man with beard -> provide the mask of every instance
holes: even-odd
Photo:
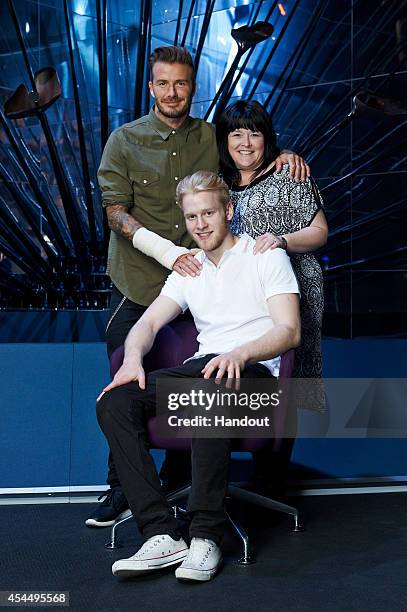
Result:
[[[218,171],[218,156],[214,126],[200,119],[190,117],[189,112],[195,89],[195,78],[192,58],[186,49],[168,46],[155,49],[149,59],[150,75],[149,89],[156,102],[148,115],[118,128],[111,134],[104,150],[98,174],[102,197],[111,231],[107,271],[113,283],[109,317],[106,332],[109,358],[117,347],[122,345],[130,329],[158,295],[171,269],[182,275],[199,275],[202,266],[188,250],[195,244],[187,232],[182,212],[175,204],[175,189],[182,178],[198,170]],[[86,524],[92,527],[106,527],[128,514],[128,502],[123,494],[111,454],[107,482],[110,488],[103,501],[87,519]],[[188,453],[169,451],[160,475],[168,491],[181,486],[190,479],[190,463]],[[307,167],[298,155],[285,153],[276,159],[276,170],[281,170],[284,163],[289,163],[293,178],[305,179]]]
[[[255,255],[253,251],[255,241],[247,235],[240,237],[232,235],[228,224],[234,214],[227,186],[215,173],[201,171],[182,179],[177,188],[177,198],[190,236],[202,250],[195,256],[200,266],[200,274],[182,276],[175,271],[168,277],[160,294],[132,328],[126,340],[123,365],[98,398],[97,407],[98,421],[109,443],[126,498],[145,542],[134,556],[114,562],[112,569],[114,575],[132,577],[183,562],[174,575],[181,580],[207,581],[213,577],[221,564],[220,544],[225,526],[224,501],[227,489],[230,440],[226,438],[192,439],[192,484],[187,508],[192,517],[190,528],[191,545],[189,549],[179,532],[176,520],[171,514],[149,451],[146,422],[155,412],[156,380],[166,378],[209,378],[214,374],[219,381],[225,374],[230,381],[241,378],[272,378],[279,375],[280,354],[300,344],[298,285],[288,257],[284,250],[278,249]],[[143,358],[152,347],[158,330],[189,308],[198,331],[199,351],[181,366],[148,373],[147,381],[143,367]]]

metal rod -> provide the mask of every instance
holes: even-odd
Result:
[[[103,150],[107,141],[109,129],[108,116],[108,104],[107,81],[107,54],[106,49],[107,43],[106,39],[107,31],[107,11],[106,0],[100,0],[96,0],[96,13],[97,35],[98,64],[99,70],[99,84],[100,106],[101,145],[101,149]]]
[[[89,262],[86,251],[86,242],[83,233],[82,225],[80,217],[76,209],[76,204],[66,179],[62,164],[61,163],[53,136],[46,117],[43,113],[39,112],[38,114],[42,128],[44,132],[47,143],[50,156],[65,212],[69,229],[75,248],[79,267],[85,280],[88,280],[89,266]]]
[[[361,90],[375,72],[377,68],[377,62],[381,62],[383,57],[383,48],[375,45],[372,58],[366,70],[367,76],[355,86],[347,96],[353,97],[357,92]],[[343,98],[333,108],[333,109],[324,116],[322,120],[318,122],[318,126],[308,135],[306,142],[315,139],[316,135],[322,131],[333,119],[343,103]],[[315,113],[309,113],[307,122],[302,121],[302,129],[296,133],[296,138],[292,146],[297,146],[296,143],[300,142],[302,137],[318,110],[316,109]],[[370,26],[378,28],[377,17],[377,13],[383,9],[381,4],[376,10],[372,12],[364,26],[366,28]],[[298,114],[302,112],[303,107],[307,100],[303,100],[301,105],[296,113],[290,118],[290,122],[285,125],[288,130],[295,122]],[[324,101],[332,93],[332,87],[330,87],[324,99],[320,103],[317,108],[320,108]],[[324,72],[325,73],[333,62],[337,60],[337,56],[333,55]],[[313,93],[314,89],[313,87],[311,93],[308,97],[308,101]],[[330,37],[336,29],[334,28],[330,33]],[[368,42],[367,49],[371,46]],[[374,39],[370,39],[372,42],[373,45]]]
[[[90,285],[89,268],[89,261],[86,246],[86,242],[80,217],[76,208],[76,203],[66,178],[65,174],[47,118],[44,112],[38,109],[37,114],[46,139],[55,176],[58,186],[64,208],[69,228],[75,249],[78,261],[78,265],[86,285]],[[12,11],[13,19],[19,41],[28,62],[28,57],[26,53],[25,46],[20,27],[13,5],[12,0],[9,0],[10,10]],[[31,69],[28,63],[27,69],[32,76]]]
[[[148,87],[149,75],[149,70],[147,60],[151,53],[152,26],[152,9],[151,0],[149,0],[148,7],[148,14],[147,41],[145,54],[146,58],[145,63],[145,75],[144,79],[145,85],[144,90],[142,110],[142,115],[147,114],[150,104],[150,95]]]
[[[45,274],[52,275],[53,271],[51,266],[42,257],[38,246],[34,244],[34,243],[29,235],[17,220],[12,213],[5,202],[0,198],[0,217],[3,221],[10,234],[18,240],[26,251],[31,260],[35,260],[38,266],[43,270]]]
[[[12,249],[27,262],[36,267],[39,274],[43,274],[45,270],[38,270],[40,255],[38,251],[34,254],[32,249],[27,248],[27,244],[23,242],[21,232],[15,233],[15,227],[8,226],[8,217],[4,209],[4,201],[0,207],[0,228],[1,238],[7,242]]]
[[[190,8],[188,14],[183,35],[180,46],[183,47],[185,46],[187,36],[192,18],[196,0],[191,0]]]
[[[274,45],[265,62],[257,77],[255,82],[249,94],[248,99],[252,99],[254,95],[259,84],[262,80],[266,70],[278,47],[278,46],[282,39],[298,7],[300,0],[296,0],[294,5],[277,38]]]
[[[258,0],[256,8],[251,18],[250,19],[249,25],[253,25],[255,23],[263,4],[264,0]],[[266,16],[265,21],[268,21],[268,17],[267,18]]]
[[[174,46],[178,46],[178,42],[180,27],[182,16],[184,1],[185,0],[179,0],[179,4],[177,21],[175,34],[174,39]]]
[[[132,519],[133,519],[133,515],[130,513],[129,515],[114,523],[111,530],[111,538],[109,542],[105,544],[105,548],[112,550],[115,549],[120,548],[120,546],[117,542],[116,536],[116,532],[119,527],[120,526],[125,523]]]
[[[328,47],[331,42],[331,39],[338,35],[339,28],[343,27],[344,23],[351,13],[351,8],[336,24],[332,25],[328,22],[324,31],[320,35],[314,46],[308,46],[307,50],[310,54],[310,58],[307,63],[307,69],[312,70],[313,62],[319,58],[318,54],[318,50],[320,46],[320,39],[324,40],[325,47]],[[311,87],[310,93],[305,99],[303,97],[298,105],[298,110],[290,115],[289,120],[283,124],[288,131],[293,124],[296,128],[296,137],[293,146],[300,140],[298,133],[302,134],[306,131],[305,126],[307,127],[310,122],[313,115],[311,111],[305,118],[303,110],[306,104],[312,97],[315,88]],[[338,52],[335,48],[328,61],[325,65],[320,77],[322,80],[334,61],[338,60]],[[347,47],[340,47],[339,54],[344,51]],[[298,122],[303,128],[299,130],[297,126]],[[321,108],[321,103],[317,108]]]
[[[339,227],[335,227],[335,229],[330,232],[330,237],[337,236],[349,231],[350,229],[354,230],[359,227],[362,227],[368,224],[371,225],[371,221],[376,221],[380,219],[388,217],[388,215],[402,210],[405,205],[405,199],[401,198],[390,204],[388,202],[384,208],[374,211],[357,220],[352,220],[352,223],[347,223]],[[364,190],[363,197],[366,201],[366,195],[369,196],[369,194],[374,192],[380,182],[378,180],[368,192]],[[324,248],[324,253],[328,252],[337,246],[334,245]],[[362,196],[353,199],[353,203],[356,204],[362,200]],[[352,239],[344,237],[341,243],[343,244],[348,242]],[[339,212],[343,212],[342,208]]]
[[[49,284],[48,279],[41,274],[36,267],[30,266],[25,259],[12,250],[6,242],[5,243],[3,239],[0,235],[0,251],[4,253],[10,260],[17,264],[19,268],[28,274],[30,278],[35,278],[40,285],[51,289]]]
[[[18,19],[16,11],[14,5],[13,0],[8,0],[9,9],[19,43],[23,56],[24,61],[28,75],[30,79],[32,90],[36,92],[36,87],[34,77],[29,60],[28,55],[22,33],[20,28]]]
[[[48,201],[42,192],[39,186],[40,181],[45,179],[39,174],[36,176],[27,162],[26,157],[20,148],[10,129],[2,112],[0,110],[0,121],[8,139],[15,153],[22,170],[24,173],[40,207],[44,209],[46,217],[52,231],[52,241],[61,253],[67,257],[70,253],[71,240],[58,210],[52,201]]]
[[[102,7],[99,0],[96,0],[97,20],[98,52],[99,74],[100,106],[101,132],[101,151],[103,152],[108,138],[109,132],[108,107],[107,76],[107,11],[106,0],[102,0]],[[109,229],[106,210],[102,209],[103,218],[104,248],[105,257],[107,254],[109,239]]]
[[[316,128],[307,138],[306,143],[313,139],[329,122],[336,114],[343,104],[343,99],[341,99],[335,106],[324,118],[322,122],[318,124]],[[377,69],[377,64],[371,68],[370,73],[361,81],[355,86],[347,96],[350,96],[351,98],[363,89]],[[305,123],[303,130],[297,135],[296,141],[298,142],[306,129],[309,123]],[[390,62],[400,49],[396,48],[393,53],[388,62]],[[374,57],[380,62],[382,58],[381,52]],[[407,41],[404,41],[403,46],[407,45]]]
[[[68,40],[69,57],[70,63],[72,83],[79,142],[83,181],[87,211],[88,222],[91,240],[92,250],[96,255],[98,243],[94,207],[90,182],[90,177],[87,156],[83,122],[78,89],[78,81],[75,68],[72,39],[72,33],[68,11],[67,0],[64,0],[64,10],[65,22]]]
[[[234,59],[218,90],[205,114],[205,120],[209,117],[216,104],[216,110],[212,119],[214,123],[225,108],[228,102],[231,91],[232,92],[242,73],[242,68],[240,71],[232,86],[233,78],[243,55],[249,51],[251,54],[258,43],[263,41],[259,41],[250,45],[238,44],[238,50]],[[272,11],[271,8],[267,15],[266,19],[268,19]]]
[[[367,166],[372,163],[371,158],[361,164],[357,167],[352,169],[352,171],[341,177],[337,179],[331,183],[320,189],[321,192],[325,191],[330,188],[338,184],[354,175],[358,173]],[[375,147],[391,136],[398,130],[407,124],[407,120],[405,120],[390,131],[384,136],[378,140],[362,154],[364,155],[370,151],[374,147]],[[377,156],[374,161],[377,161],[388,156],[392,151],[400,146],[400,142],[394,142],[391,147],[390,147],[385,150],[382,149],[381,153]]]
[[[35,270],[36,276],[43,286],[50,287],[51,279],[50,275],[41,267],[37,258],[32,257],[32,253],[27,251],[17,236],[12,234],[0,214],[0,227],[1,239],[6,242],[12,252],[18,257],[26,263],[27,268],[29,267],[33,270]]]
[[[195,75],[199,74],[198,73],[199,65],[202,52],[205,40],[209,27],[211,18],[215,4],[215,0],[207,0],[205,13],[203,21],[196,51],[195,56],[194,63]]]
[[[280,73],[278,78],[273,86],[271,91],[265,101],[263,106],[267,107],[283,79],[291,63],[295,59],[289,75],[290,80],[302,56],[303,51],[306,47],[316,27],[321,16],[327,5],[326,0],[320,0],[319,4],[315,8],[310,20],[295,48],[291,54],[284,68]],[[278,100],[284,92],[289,81],[288,78],[285,84],[285,86],[281,89]],[[274,107],[270,114],[273,116],[274,112]]]
[[[38,223],[38,217],[32,208],[31,203],[27,197],[17,185],[2,163],[0,163],[0,178],[3,182],[4,185],[19,207],[23,215],[31,226],[33,232],[39,241],[42,247],[49,258],[54,259],[56,254],[51,247],[45,240]]]
[[[323,141],[323,146],[319,149],[318,154],[323,151],[337,134],[345,127],[350,124],[354,117],[356,113],[355,107],[348,115],[334,126],[329,129],[323,134],[317,138],[317,139],[301,149],[301,153],[303,156],[307,154],[319,144]],[[314,156],[310,156],[309,161],[315,158],[315,154]]]
[[[293,516],[298,515],[298,509],[289,505],[250,491],[241,488],[233,485],[229,485],[228,490],[228,494],[233,498],[246,502],[250,502],[259,506],[289,514]]]
[[[396,47],[393,51],[392,55],[387,56],[387,62],[384,68],[385,70],[387,65],[391,65],[394,58],[398,55],[400,51],[403,47],[407,46],[407,40],[400,45]],[[377,85],[375,91],[378,91],[378,89],[383,87],[383,85],[386,81],[391,79],[398,70],[402,67],[403,61],[401,61],[394,69],[392,73],[389,73],[381,83]],[[354,141],[353,145],[355,149],[358,149],[364,138],[364,134],[358,141]],[[351,95],[359,93],[361,86],[355,87],[351,94]],[[338,156],[337,160],[339,164],[344,158],[344,156],[340,157]],[[319,150],[314,153],[313,157],[315,158],[320,154]],[[364,80],[363,83],[370,79],[370,76]]]
[[[227,93],[232,79],[240,61],[245,51],[239,49],[227,73],[224,77],[210,105],[205,114],[204,119],[206,120],[210,115],[218,100],[222,94]],[[215,116],[217,116],[221,113],[217,112]]]
[[[239,559],[238,564],[241,565],[247,565],[255,563],[253,555],[251,554],[249,538],[247,533],[241,525],[234,521],[230,514],[225,510],[226,519],[227,518],[236,533],[241,540],[243,547],[243,557]]]
[[[146,71],[146,54],[147,50],[149,26],[151,19],[151,0],[142,0],[140,11],[139,34],[139,42],[137,54],[137,59],[135,83],[134,100],[133,119],[138,119],[142,114],[144,90]]]
[[[254,51],[255,47],[252,47],[249,51],[244,60],[241,67],[238,69],[238,73],[230,87],[228,93],[229,97],[236,88],[237,84],[242,76],[245,72],[248,63]],[[277,6],[278,0],[275,0],[263,20],[267,22],[271,17],[273,12]]]
[[[391,250],[375,254],[369,257],[362,258],[357,260],[354,260],[333,266],[333,267],[329,268],[329,271],[333,271],[347,268],[362,264],[385,257],[389,256],[393,256],[399,253],[405,253],[407,250],[407,246],[403,246]]]

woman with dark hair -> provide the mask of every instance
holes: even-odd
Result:
[[[289,255],[301,290],[301,311],[302,339],[301,346],[296,349],[293,378],[310,378],[319,380],[297,396],[296,406],[323,411],[325,406],[325,396],[322,381],[321,337],[323,307],[323,285],[322,270],[316,257],[312,252],[324,245],[327,239],[328,229],[320,195],[312,177],[302,182],[293,181],[286,165],[280,173],[275,172],[275,160],[279,153],[271,117],[259,102],[239,100],[228,107],[219,118],[216,127],[216,132],[220,157],[220,171],[231,191],[231,198],[234,208],[234,216],[231,223],[232,231],[236,234],[246,233],[256,239],[255,252],[263,252],[270,248],[284,248]],[[258,455],[254,459],[258,478],[267,480],[271,471],[275,472],[270,463],[270,457]],[[292,441],[286,441],[282,451],[288,465],[292,447]],[[284,465],[284,457],[280,460]]]

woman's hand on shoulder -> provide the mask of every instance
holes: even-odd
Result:
[[[271,233],[265,233],[257,238],[253,250],[254,254],[264,253],[269,250],[272,250],[276,248],[281,248],[286,249],[286,243],[284,239]]]
[[[303,182],[311,175],[310,168],[306,163],[305,160],[298,155],[294,152],[289,150],[282,150],[279,156],[275,159],[276,169],[277,174],[283,170],[283,165],[288,164],[289,166],[289,172],[290,178],[298,182]]]

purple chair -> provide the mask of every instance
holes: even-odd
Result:
[[[144,365],[146,372],[162,368],[173,367],[181,365],[183,361],[195,353],[198,347],[197,336],[197,331],[192,321],[176,321],[161,329],[157,336],[153,347],[144,359]],[[230,484],[228,488],[228,499],[235,499],[245,502],[249,502],[259,506],[291,515],[294,520],[293,532],[303,531],[299,513],[296,508],[262,495],[247,490],[236,484]],[[186,438],[164,438],[159,436],[155,426],[156,418],[152,417],[148,423],[148,431],[151,448],[170,450],[190,450],[190,440]],[[232,440],[231,451],[250,452],[261,450],[272,445],[274,450],[278,450],[280,440],[278,434],[272,439],[264,439],[252,438]],[[246,565],[254,562],[250,549],[248,536],[242,527],[227,514],[228,520],[235,531],[241,539],[243,547],[243,556],[237,563]],[[280,380],[290,378],[292,372],[295,352],[291,350],[282,355],[280,370]],[[122,364],[124,352],[123,345],[115,350],[110,359],[110,373],[112,378]],[[190,484],[172,493],[167,496],[168,501],[174,504],[189,494]],[[130,516],[119,521],[112,527],[111,540],[105,547],[112,549],[117,548],[116,531],[119,525],[129,520]],[[285,411],[280,401],[280,421],[276,418],[274,425],[276,432],[284,430]],[[174,512],[185,512],[175,505]],[[285,393],[287,400],[289,394]]]

